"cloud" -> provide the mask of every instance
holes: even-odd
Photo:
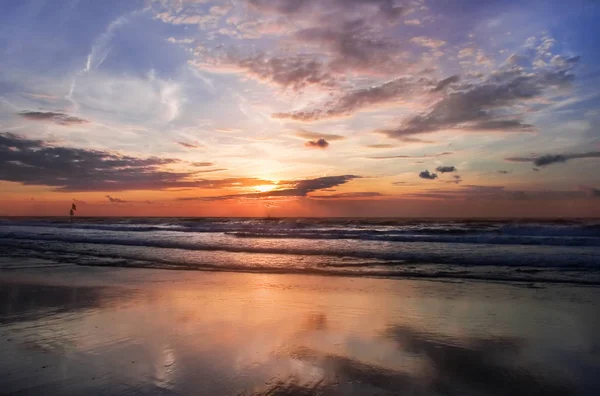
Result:
[[[435,92],[441,91],[452,84],[457,83],[460,81],[460,76],[456,75],[454,75],[449,77],[438,82],[438,83],[433,90]]]
[[[221,33],[237,38],[255,38],[267,34],[288,34],[285,43],[286,48],[307,48],[292,55],[287,51],[249,55],[233,54],[230,50],[228,55],[215,57],[209,50],[196,48],[196,57],[191,63],[201,69],[242,74],[255,79],[299,91],[309,86],[319,86],[328,90],[347,80],[347,72],[381,75],[396,75],[399,69],[406,69],[412,64],[398,39],[386,35],[386,31],[399,22],[401,17],[408,9],[390,0],[335,0],[263,1],[247,0],[248,12],[245,16],[237,15],[228,19],[231,29],[220,29]]]
[[[435,189],[422,192],[413,193],[409,196],[425,198],[446,199],[457,199],[468,200],[473,199],[496,200],[562,200],[585,199],[594,198],[593,193],[584,187],[576,190],[508,190],[502,186],[463,185],[459,189],[453,190]]]
[[[588,195],[589,197],[596,198],[600,197],[600,189],[586,186],[580,186],[580,190]]]
[[[417,36],[410,39],[410,42],[425,47],[436,49],[446,44],[446,42],[442,40],[430,38],[430,37],[421,36]]]
[[[17,113],[17,114],[26,119],[36,121],[47,122],[51,122],[62,125],[68,126],[85,124],[91,122],[86,119],[70,116],[62,112],[54,112],[50,111],[46,112],[42,111],[24,111]]]
[[[0,180],[15,182],[27,185],[38,185],[51,187],[57,191],[101,191],[158,190],[189,187],[213,189],[248,187],[272,183],[266,180],[250,178],[232,178],[217,180],[199,179],[195,178],[196,172],[177,172],[163,169],[165,166],[177,164],[179,160],[168,158],[149,157],[145,158],[121,155],[113,152],[53,146],[42,141],[26,139],[9,133],[2,133],[0,137]]]
[[[176,142],[180,145],[186,148],[194,149],[199,148],[205,147],[203,145],[190,143],[182,142]]]
[[[425,112],[407,118],[396,128],[375,130],[391,138],[402,139],[412,135],[435,132],[441,130],[456,129],[472,131],[535,132],[534,126],[523,122],[523,107],[529,102],[542,100],[549,92],[569,87],[574,78],[572,71],[573,65],[564,68],[550,67],[542,69],[525,68],[521,66],[505,65],[482,80],[466,81],[448,92]]]
[[[421,25],[421,21],[417,19],[409,19],[411,20],[406,20],[405,19],[404,24],[408,25],[417,26]]]
[[[324,119],[336,117],[350,116],[357,111],[393,101],[396,104],[404,102],[408,99],[424,91],[427,85],[423,80],[416,81],[406,78],[400,78],[375,86],[352,90],[338,94],[333,98],[322,104],[312,108],[308,109],[290,112],[282,112],[273,114],[273,117],[279,119],[292,119],[296,121],[309,122]]]
[[[591,152],[578,153],[560,154],[548,154],[537,157],[511,157],[505,158],[506,161],[513,162],[529,162],[533,163],[536,167],[544,167],[553,164],[560,163],[564,163],[570,160],[576,159],[595,158],[600,158],[600,152],[596,151]]]
[[[331,134],[320,133],[308,131],[301,129],[294,133],[294,136],[304,139],[312,139],[314,140],[322,138],[328,141],[338,141],[346,139],[346,137],[341,135]]]
[[[309,193],[320,190],[326,190],[349,182],[360,177],[355,175],[343,175],[339,176],[328,176],[312,179],[280,181],[278,184],[281,188],[265,192],[250,193],[203,197],[186,197],[180,198],[177,200],[189,201],[189,200],[212,201],[216,201],[236,199],[260,199],[274,197],[306,197]]]
[[[82,200],[74,199],[73,198],[73,202],[76,204],[87,204],[87,202]]]
[[[104,196],[112,203],[120,204],[121,203],[126,203],[129,202],[115,197],[113,197],[109,195]]]
[[[329,56],[328,68],[335,73],[357,72],[378,75],[395,74],[398,68],[409,65],[407,61],[398,58],[402,48],[399,44],[398,40],[394,40],[381,34],[367,18],[345,21],[324,23],[297,31],[294,35],[294,39],[301,44],[317,46]]]
[[[437,172],[444,173],[454,172],[457,170],[455,166],[438,166],[436,169]]]
[[[372,145],[367,145],[368,148],[383,149],[389,148],[393,148],[397,146],[390,144],[370,144]]]
[[[321,138],[317,140],[312,140],[305,142],[305,146],[311,148],[319,148],[324,149],[328,147],[330,145],[329,144],[325,139]]]
[[[445,183],[454,184],[460,184],[462,181],[462,177],[459,175],[453,175],[453,176],[452,180],[448,180],[444,181]]]
[[[476,51],[474,50],[476,49],[472,48],[468,47],[469,48],[464,48],[459,51],[457,55],[459,59],[470,57],[474,56]]]
[[[431,173],[427,170],[426,170],[419,173],[419,177],[423,179],[427,179],[432,180],[436,179],[439,176],[435,173]]]
[[[386,0],[245,0],[253,9],[266,13],[272,13],[279,14],[291,17],[308,17],[316,15],[329,15],[333,12],[337,15],[352,11],[377,15],[386,20],[391,21],[398,19],[406,13],[407,9],[394,1]]]
[[[192,162],[191,165],[195,167],[203,167],[214,166],[214,163],[210,162]]]
[[[502,174],[507,174],[511,173],[511,171],[503,170],[498,170],[497,173]]]
[[[299,91],[310,86],[319,86],[327,88],[332,88],[338,84],[336,79],[319,60],[312,56],[304,55],[280,56],[271,57],[265,54],[261,54],[245,57],[234,54],[228,54],[218,57],[205,56],[202,60],[191,61],[192,65],[200,69],[216,72],[231,73],[241,73],[248,77],[267,83],[294,90]]]
[[[454,154],[454,152],[442,152],[437,154],[429,155],[416,156],[410,155],[404,155],[382,156],[366,157],[364,158],[371,159],[380,159],[384,160],[389,159],[416,159],[429,158],[433,158],[450,155]]]
[[[339,199],[364,198],[379,197],[384,195],[378,192],[347,192],[345,193],[340,193],[328,195],[311,195],[310,198],[319,199]]]

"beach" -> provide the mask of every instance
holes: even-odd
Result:
[[[290,274],[217,272],[79,266],[37,259],[4,259],[0,276],[0,394],[70,395],[91,394],[250,395],[596,395],[600,390],[600,317],[596,314],[600,301],[600,289],[581,285],[510,283],[452,280],[386,279]]]

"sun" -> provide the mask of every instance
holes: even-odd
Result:
[[[268,192],[274,190],[276,187],[276,185],[261,185],[253,187],[260,192]]]

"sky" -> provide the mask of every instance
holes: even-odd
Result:
[[[600,217],[600,55],[598,51],[600,2],[595,0],[456,0],[104,0],[5,0],[0,3],[0,215],[65,216],[74,202],[79,216],[329,216],[478,217]]]

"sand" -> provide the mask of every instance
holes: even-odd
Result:
[[[205,395],[534,395],[600,394],[600,288],[563,285],[536,285],[331,277],[296,275],[226,273],[69,266],[47,267],[33,263],[0,272],[0,394],[65,395],[132,395],[136,394]]]

